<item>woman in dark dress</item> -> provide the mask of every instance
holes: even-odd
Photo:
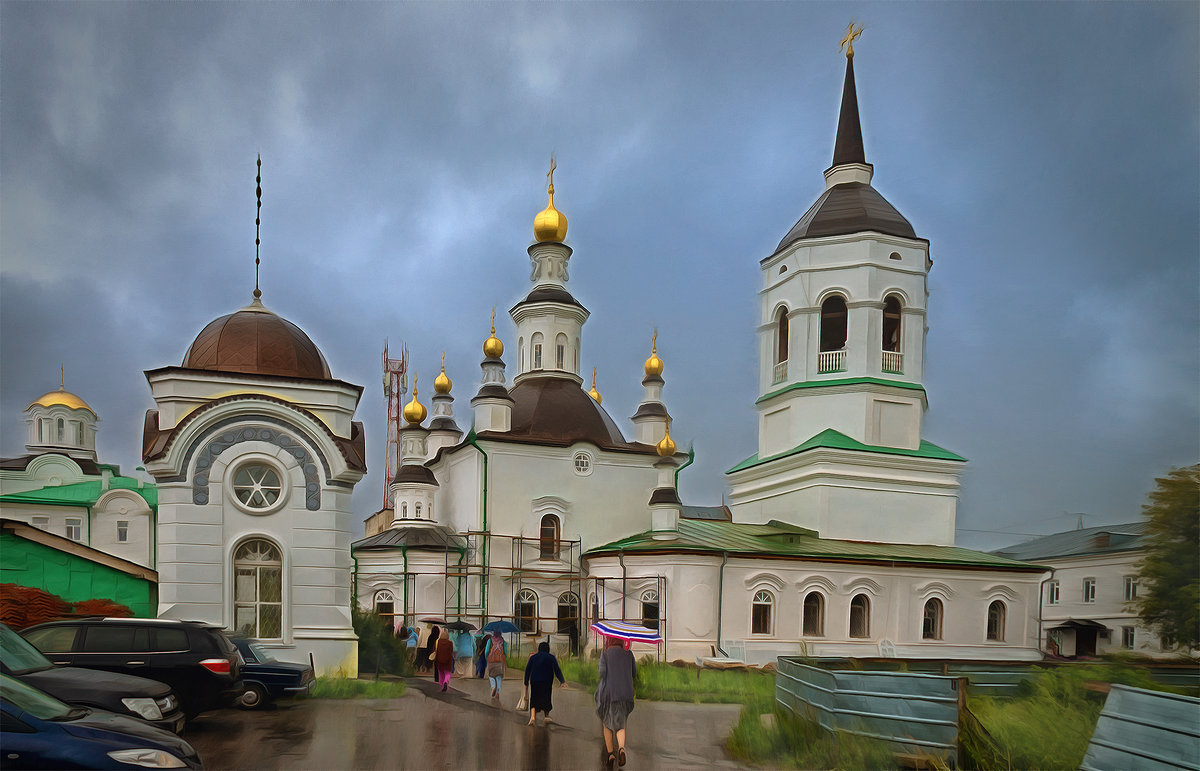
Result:
[[[552,694],[554,678],[557,678],[564,687],[566,683],[556,658],[551,652],[547,642],[540,642],[537,653],[530,657],[526,665],[524,679],[525,684],[529,689],[529,702],[530,712],[529,725],[534,725],[537,711],[545,713],[544,723],[553,723],[549,715],[552,709]]]
[[[628,716],[634,707],[634,679],[636,675],[636,663],[632,654],[618,637],[605,637],[605,647],[599,659],[599,679],[596,693],[597,715],[601,719],[605,744],[608,755],[608,767],[626,764],[625,729]]]

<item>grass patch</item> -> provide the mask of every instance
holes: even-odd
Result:
[[[780,707],[768,711],[770,718],[765,720],[760,706],[747,705],[725,744],[731,755],[742,761],[788,768],[844,770],[860,770],[896,769],[898,765],[889,747],[880,741],[842,732],[828,732],[814,721],[801,718]]]
[[[317,677],[309,694],[310,698],[339,699],[381,699],[398,698],[406,692],[406,684],[402,681],[383,680],[379,681],[372,681],[341,677]]]

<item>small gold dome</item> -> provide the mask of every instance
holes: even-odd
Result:
[[[554,196],[553,173],[556,166],[552,155],[550,169],[548,176],[548,206],[536,215],[534,223],[534,232],[536,241],[540,243],[547,242],[564,242],[568,227],[567,218],[554,207]]]
[[[591,398],[598,404],[602,404],[602,397],[596,386],[596,369],[594,366],[593,371],[592,386],[588,393]]]
[[[648,376],[657,376],[661,375],[664,369],[664,364],[661,358],[658,357],[656,348],[657,330],[655,330],[652,343],[652,355],[646,361],[644,367],[645,374]]]
[[[73,410],[86,410],[95,414],[94,410],[81,398],[60,386],[60,389],[46,393],[30,404],[28,409],[36,405],[48,407],[61,405]]]
[[[657,454],[661,457],[673,456],[676,452],[676,444],[669,435],[669,425],[666,429],[664,437],[656,446]]]
[[[403,416],[409,424],[418,425],[424,420],[427,414],[427,410],[417,399],[418,394],[417,387],[417,378],[414,373],[413,388],[413,395],[412,400],[403,408]]]
[[[500,358],[504,350],[504,346],[501,340],[495,335],[495,311],[493,307],[492,314],[491,331],[490,335],[485,341],[483,345],[483,352],[486,358]]]
[[[448,394],[452,387],[452,380],[446,375],[445,368],[445,354],[443,351],[442,356],[442,365],[440,374],[435,378],[434,385],[434,389],[437,394]]]

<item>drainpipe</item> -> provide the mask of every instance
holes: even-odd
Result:
[[[623,558],[623,548],[619,550],[618,555],[622,573],[622,622],[627,621],[626,612],[627,580],[627,576],[626,567]]]
[[[724,657],[728,658],[728,653],[720,646],[721,638],[721,627],[723,608],[723,572],[728,560],[728,551],[723,552],[723,559],[719,570],[718,589],[717,624],[716,643],[716,648]]]
[[[157,504],[150,507],[151,513],[150,546],[151,544],[151,568],[157,571]],[[144,490],[144,481],[138,476],[137,481],[138,490]],[[144,466],[139,466],[134,470],[148,473]]]
[[[1042,650],[1043,642],[1043,602],[1045,595],[1044,588],[1049,581],[1053,580],[1056,568],[1052,567],[1050,571],[1050,575],[1039,584],[1038,617],[1038,634],[1037,645],[1039,652],[1045,652]]]
[[[485,622],[488,615],[488,588],[490,581],[490,577],[488,569],[488,545],[490,538],[490,534],[488,530],[488,467],[489,459],[487,453],[479,444],[473,428],[467,435],[467,443],[479,451],[483,458],[482,516],[482,527],[483,533],[482,558],[483,572],[481,590],[481,599],[483,619]]]
[[[679,488],[679,475],[682,470],[693,463],[695,455],[693,446],[689,446],[688,459],[682,464],[675,469],[674,476],[674,486],[677,492]]]
[[[87,523],[86,530],[86,536],[85,545],[91,546],[91,536],[93,512],[92,508],[89,504],[86,508],[87,513],[86,522]]]
[[[409,582],[408,575],[407,544],[403,544],[401,548],[403,565],[403,572],[402,579],[403,583],[404,611],[404,616],[406,624],[408,623],[409,609],[408,588]]]

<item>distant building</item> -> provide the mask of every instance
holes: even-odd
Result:
[[[1081,657],[1123,652],[1159,657],[1178,655],[1177,651],[1164,646],[1159,636],[1143,624],[1132,604],[1138,593],[1137,566],[1143,555],[1147,522],[1143,521],[1073,530],[1038,538],[995,551],[997,556],[1043,564],[1054,570],[1043,585],[1040,605],[1043,649],[1048,653],[1068,657]]]
[[[25,455],[0,460],[0,517],[22,521],[40,529],[148,568],[154,568],[154,525],[158,494],[153,484],[137,478],[122,476],[117,465],[98,463],[96,450],[97,414],[82,398],[66,390],[60,383],[60,389],[43,394],[26,408],[27,438]]]

